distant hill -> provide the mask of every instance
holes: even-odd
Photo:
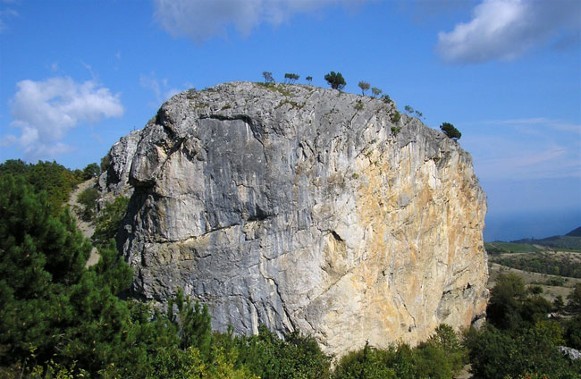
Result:
[[[566,236],[573,237],[581,237],[581,227],[579,227],[566,234]]]
[[[553,236],[541,239],[523,239],[512,241],[510,241],[514,243],[539,245],[554,248],[570,250],[581,250],[581,227],[579,227],[562,236]]]

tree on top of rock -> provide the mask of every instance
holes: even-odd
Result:
[[[326,74],[324,78],[331,87],[331,88],[341,90],[346,86],[346,82],[341,73],[332,71],[330,73]]]
[[[275,81],[271,72],[265,71],[262,74],[264,78],[265,82],[265,83],[270,84],[274,84],[275,82]]]
[[[296,74],[292,73],[285,73],[285,80],[287,84],[292,84],[297,80],[301,77],[300,76]]]
[[[446,135],[447,136],[455,141],[456,141],[461,138],[461,132],[456,128],[455,128],[453,124],[447,122],[443,122],[440,128]]]
[[[358,83],[358,87],[362,90],[362,95],[365,95],[365,91],[369,90],[370,86],[369,82],[361,81]]]

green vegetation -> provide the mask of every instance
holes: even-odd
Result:
[[[332,71],[330,73],[326,74],[324,78],[331,87],[331,88],[341,90],[346,86],[346,82],[341,73]]]
[[[526,239],[515,241],[513,242],[518,243],[532,244],[539,245],[559,249],[567,250],[572,251],[581,251],[581,236],[577,235],[578,231],[579,230],[575,230],[563,236],[554,236],[542,239]]]
[[[285,73],[284,77],[287,84],[294,84],[300,77],[299,75],[292,73]]]
[[[387,104],[393,104],[393,101],[388,94],[384,94],[386,95],[381,96],[381,100]]]
[[[49,202],[46,192],[35,193],[33,188],[22,177],[9,174],[0,176],[0,272],[0,366],[25,370],[41,362],[45,363],[51,360],[70,366],[76,361],[84,369],[89,369],[99,359],[108,354],[115,346],[100,349],[109,332],[100,328],[101,324],[119,325],[126,311],[118,306],[116,294],[131,281],[130,272],[122,262],[117,264],[116,253],[110,249],[103,249],[101,253],[104,258],[93,270],[83,268],[91,250],[91,244],[82,237],[68,211]]]
[[[12,175],[23,179],[27,183],[37,192],[44,191],[53,210],[57,211],[59,206],[66,203],[71,193],[76,186],[84,180],[83,176],[83,172],[79,171],[74,172],[69,170],[55,162],[44,162],[40,161],[35,164],[28,164],[20,160],[8,160],[0,165],[0,176]]]
[[[455,141],[459,140],[461,137],[461,133],[453,124],[446,122],[445,122],[441,124],[440,128],[444,133],[444,134]]]
[[[100,166],[95,163],[91,163],[84,168],[82,172],[83,172],[83,179],[86,180],[93,178],[98,177],[101,172]]]
[[[581,314],[581,283],[577,283],[574,289],[568,297],[568,307],[571,312],[577,313]]]
[[[129,200],[129,199],[123,196],[119,196],[112,202],[106,205],[102,211],[98,215],[96,219],[96,223],[95,231],[92,238],[93,242],[98,246],[106,245],[109,241],[116,238],[122,221],[125,216]]]
[[[536,291],[527,291],[522,278],[514,274],[502,274],[497,279],[497,285],[493,288],[487,311],[488,324],[480,330],[470,330],[465,337],[465,343],[468,348],[473,371],[477,377],[485,379],[502,378],[542,377],[557,378],[579,378],[581,371],[581,361],[571,361],[559,352],[558,346],[564,345],[575,347],[579,341],[579,313],[569,321],[547,320],[547,314],[553,310],[553,306]]]
[[[485,248],[488,254],[513,253],[522,253],[539,252],[543,250],[539,248],[530,244],[517,243],[507,242],[501,242],[497,241],[495,242],[485,243]]]
[[[370,90],[372,90],[372,97],[375,97],[373,98],[380,96],[383,91],[380,89],[376,87],[374,87]]]
[[[493,262],[506,266],[522,270],[546,274],[577,278],[581,278],[581,254],[577,253],[565,254],[537,253],[539,254],[511,255],[506,255],[492,258]],[[579,255],[579,259],[574,259],[572,255]]]
[[[310,378],[314,379],[323,378],[329,378],[330,370],[330,358],[323,354],[315,340],[311,337],[304,337],[297,333],[292,333],[285,336],[284,340],[277,337],[264,326],[260,326],[258,334],[254,336],[238,337],[234,339],[235,344],[239,353],[236,364],[247,368],[256,375],[262,378]]]
[[[490,256],[491,262],[518,269],[537,273],[562,276],[566,277],[581,278],[581,253],[575,252],[561,252],[553,251],[529,244],[525,243],[503,242],[485,243],[485,247]]]
[[[369,83],[364,81],[360,81],[358,84],[358,87],[362,90],[362,94],[364,97],[366,91],[370,89],[370,85]]]
[[[93,187],[89,187],[81,192],[78,196],[77,200],[80,205],[80,210],[79,208],[78,213],[84,221],[91,221],[95,218],[97,207],[97,201],[99,198],[99,193],[97,189]]]
[[[332,377],[336,379],[375,378],[379,379],[400,378],[435,378],[448,379],[461,370],[467,360],[467,351],[452,328],[446,325],[440,325],[430,339],[414,348],[404,344],[386,349],[377,349],[367,345],[361,350],[353,352],[343,357],[339,362]]]
[[[267,84],[274,84],[275,82],[275,81],[271,72],[264,71],[262,74],[265,82]]]

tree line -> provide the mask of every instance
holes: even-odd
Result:
[[[343,90],[347,83],[340,72],[331,71],[324,76],[324,78],[327,83],[332,89]],[[452,124],[448,122],[445,122],[440,125],[440,129],[446,136],[455,141],[458,141],[462,135],[460,131]],[[383,92],[380,88],[372,87],[370,83],[366,81],[359,81],[358,86],[362,92],[362,96],[365,96],[366,92],[371,88],[373,98],[380,96]],[[415,109],[409,105],[406,105],[404,109],[408,115],[417,117],[423,120],[424,116],[421,111]],[[294,84],[301,76],[294,73],[284,73],[285,84]],[[266,85],[274,85],[276,82],[272,73],[273,72],[265,71],[262,74]],[[400,118],[399,112],[396,112],[397,116],[392,117],[392,122],[396,123],[399,122]],[[391,98],[387,95],[383,95],[382,99],[388,103],[392,103]],[[306,76],[307,83],[311,83],[313,79],[312,76]]]

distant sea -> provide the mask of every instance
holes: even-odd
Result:
[[[497,241],[511,241],[526,238],[533,238],[540,239],[556,235],[563,235],[568,233],[581,225],[581,208],[558,211],[554,210],[538,211],[533,211],[518,213],[511,213],[499,214],[489,213],[486,218],[486,224],[484,232],[484,239],[486,242]]]

